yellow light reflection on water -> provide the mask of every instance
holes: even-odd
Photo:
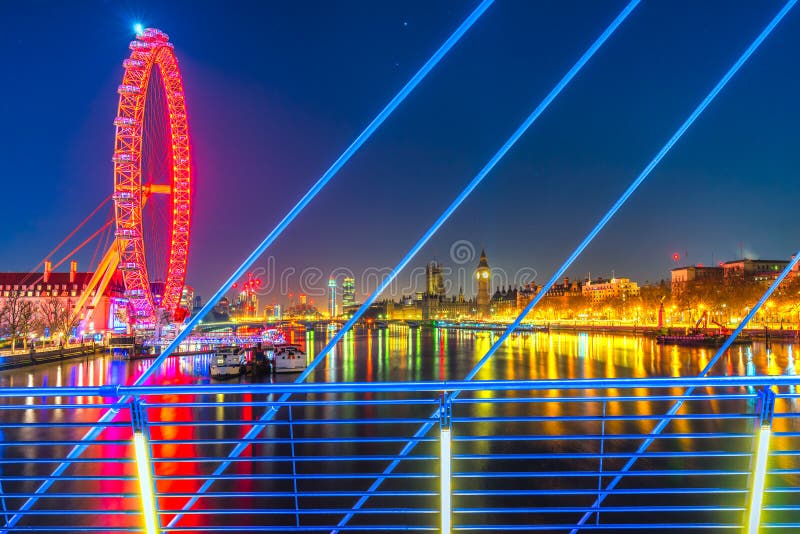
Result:
[[[708,351],[704,348],[701,348],[698,355],[698,360],[697,367],[701,370],[705,368],[709,361]]]
[[[767,375],[779,375],[783,374],[783,371],[778,364],[778,359],[776,355],[768,347],[767,352]]]
[[[345,337],[343,341],[343,364],[344,382],[350,382],[354,381],[355,373],[355,359],[352,332],[351,330]]]
[[[381,356],[384,360],[384,365],[387,370],[391,369],[390,360],[391,355],[386,347],[382,349],[383,345],[379,345],[379,357],[382,351],[382,356]],[[382,330],[383,334],[386,335],[386,330]],[[400,358],[397,359],[400,360]]]
[[[309,329],[306,333],[306,351],[309,364],[314,361],[315,357],[315,352],[314,331]]]

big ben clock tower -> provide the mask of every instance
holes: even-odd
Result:
[[[477,284],[478,288],[477,299],[477,312],[479,317],[488,317],[489,313],[490,293],[491,275],[484,248],[482,251],[476,273]]]

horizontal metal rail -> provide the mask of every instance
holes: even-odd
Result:
[[[772,375],[768,376],[723,376],[701,377],[569,379],[525,380],[430,381],[408,382],[363,382],[256,384],[216,384],[140,386],[109,385],[105,386],[33,387],[9,387],[0,389],[0,398],[9,397],[97,396],[111,398],[122,396],[224,394],[267,394],[284,393],[299,394],[364,392],[375,393],[399,392],[408,393],[467,391],[512,391],[573,390],[577,391],[621,389],[741,386],[759,387],[770,386],[800,386],[800,377],[788,375]],[[122,407],[127,405],[117,404],[106,404],[102,407]],[[277,405],[281,403],[269,401],[269,405]],[[677,394],[675,398],[690,398]],[[85,408],[98,406],[92,405],[81,405]],[[291,401],[284,404],[295,404]]]
[[[159,532],[310,532],[439,531],[443,462],[448,462],[449,508],[454,532],[541,531],[571,530],[586,512],[593,516],[580,530],[610,532],[679,531],[743,531],[749,513],[756,439],[764,423],[762,405],[767,390],[775,392],[761,513],[762,530],[792,531],[800,525],[800,436],[800,378],[792,376],[390,383],[283,384],[38,388],[0,389],[0,518],[23,514],[12,532],[143,532],[140,458],[134,454],[133,434],[143,432],[148,454],[146,464]],[[88,428],[96,425],[97,411],[111,407],[118,411],[68,469],[54,476],[51,467],[63,461]],[[658,437],[650,434],[677,397],[685,402]],[[279,416],[250,437],[265,407],[280,407]],[[440,425],[446,419],[452,449],[444,459],[440,446]],[[609,480],[626,475],[598,507],[594,504],[607,490]],[[138,398],[138,404],[108,403],[107,398]],[[354,510],[353,502],[367,495],[369,505]],[[224,460],[232,462],[225,474],[213,474]],[[20,509],[31,496],[41,497],[33,508]],[[214,487],[199,497],[195,491],[212,480]],[[645,453],[636,452],[645,439],[655,440]],[[191,511],[181,509],[188,498],[199,499]],[[435,422],[425,434],[417,433],[420,423]],[[178,526],[166,527],[177,514],[186,514]],[[407,442],[418,444],[411,455],[402,454]],[[239,458],[227,458],[234,447],[244,448]],[[35,493],[44,481],[52,488],[46,494]],[[380,488],[370,488],[377,476],[386,477]],[[345,527],[336,526],[344,514],[352,517]],[[637,457],[636,469],[624,470],[632,457]],[[688,386],[696,389],[689,397],[679,395]],[[448,408],[431,419],[431,408]],[[291,400],[277,401],[284,392],[293,394]],[[382,474],[391,463],[397,466],[390,475]],[[456,400],[446,393],[462,391]]]

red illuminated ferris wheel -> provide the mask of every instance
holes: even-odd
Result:
[[[149,28],[142,31],[130,44],[131,54],[123,63],[125,71],[122,82],[118,89],[119,96],[114,155],[114,193],[116,232],[116,260],[118,268],[123,274],[130,322],[151,322],[160,308],[171,315],[179,305],[185,281],[190,233],[190,199],[192,175],[190,161],[190,143],[183,83],[178,63],[168,36],[160,30]]]

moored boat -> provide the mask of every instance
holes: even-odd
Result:
[[[715,347],[722,346],[729,337],[726,335],[721,335],[698,333],[693,334],[679,335],[660,335],[655,338],[659,344],[670,345],[697,346],[706,346]],[[747,344],[752,343],[750,337],[740,336],[733,341],[734,344]]]
[[[221,379],[230,378],[243,375],[247,370],[247,364],[245,351],[244,347],[226,346],[219,348],[215,354],[213,362],[210,368],[210,373],[212,378]]]
[[[290,344],[277,344],[274,348],[270,357],[273,367],[275,373],[292,372],[301,372],[307,368],[307,355],[298,345]]]

